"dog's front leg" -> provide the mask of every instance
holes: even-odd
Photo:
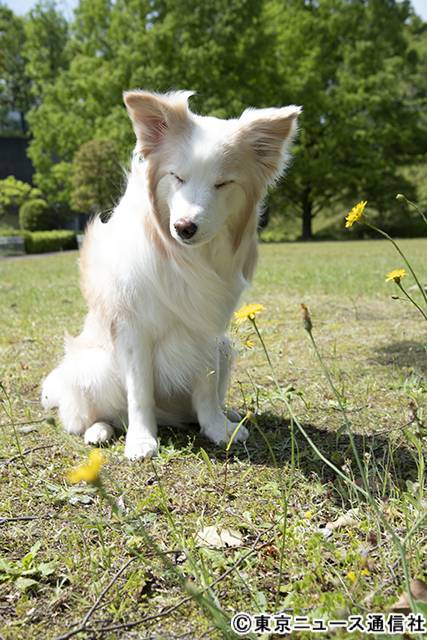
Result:
[[[126,387],[128,411],[128,428],[126,436],[125,449],[126,457],[133,460],[155,456],[158,448],[157,441],[157,426],[155,414],[152,345],[150,341],[141,337],[140,333],[133,327],[126,326],[118,337],[119,357]]]
[[[219,362],[217,363],[216,369],[208,372],[197,381],[193,391],[192,400],[202,434],[216,444],[228,443],[230,440],[239,423],[233,422],[227,418],[222,409],[218,391],[218,380]],[[234,437],[235,442],[246,440],[249,434],[247,429],[241,424],[238,430]]]

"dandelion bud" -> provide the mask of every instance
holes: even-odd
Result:
[[[418,416],[418,413],[417,408],[415,403],[412,399],[409,404],[409,409],[408,416],[410,423],[412,423],[416,421]]]
[[[302,314],[304,329],[309,333],[311,333],[313,327],[311,318],[310,313],[307,306],[305,304],[301,303]]]
[[[404,195],[400,193],[399,192],[396,196],[396,200],[406,200],[406,199]]]

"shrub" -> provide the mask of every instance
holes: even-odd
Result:
[[[23,203],[30,199],[39,198],[41,194],[39,190],[33,187],[29,184],[22,181],[18,180],[13,176],[8,176],[7,178],[0,180],[0,219],[7,214],[16,214]]]
[[[38,231],[49,230],[54,227],[54,217],[52,212],[48,207],[47,203],[42,198],[36,198],[23,203],[20,208],[19,213],[20,228],[31,231]]]
[[[27,253],[40,253],[67,250],[72,250],[77,248],[77,239],[74,231],[64,230],[39,231],[33,232],[23,230],[0,228],[0,237],[23,237],[25,241],[25,249]]]
[[[92,140],[83,144],[76,153],[73,162],[72,174],[71,205],[77,211],[88,214],[104,211],[112,208],[120,193],[123,180],[123,174],[120,164],[117,144],[110,140]]]
[[[43,231],[28,233],[25,236],[25,244],[26,252],[31,254],[76,249],[77,247],[76,235],[73,231],[61,230],[55,230],[51,231]]]
[[[22,230],[21,229],[9,228],[2,228],[4,227],[0,228],[0,237],[21,237],[26,238],[30,236],[32,234],[28,231]]]
[[[18,236],[22,235],[22,232],[18,229],[11,227],[3,226],[1,227],[0,228],[0,237],[9,236]]]

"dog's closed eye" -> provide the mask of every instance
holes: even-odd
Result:
[[[229,181],[223,181],[225,182],[218,183],[214,185],[216,189],[219,189],[223,187],[233,183],[235,181],[231,180],[227,180]]]
[[[170,172],[170,176],[171,175],[176,179],[178,183],[182,184],[186,181],[179,176],[173,172]]]

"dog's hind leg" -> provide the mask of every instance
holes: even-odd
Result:
[[[218,397],[222,407],[224,407],[226,403],[226,397],[229,385],[231,370],[234,359],[234,353],[231,341],[227,336],[223,336],[218,342],[218,360],[219,364],[218,387]],[[240,422],[242,418],[239,413],[231,409],[226,409],[225,412],[228,419],[233,422]]]
[[[95,422],[85,431],[84,435],[84,439],[86,444],[91,444],[96,445],[105,443],[111,440],[115,436],[115,431],[113,427],[109,424],[105,422]]]
[[[66,431],[75,434],[82,434],[92,419],[90,405],[87,398],[85,398],[75,381],[70,374],[70,369],[66,359],[46,377],[43,383],[41,396],[42,404],[45,409],[49,409],[58,408],[61,420]]]
[[[115,371],[111,353],[104,349],[96,347],[80,347],[76,341],[73,348],[69,350],[61,364],[46,379],[43,385],[42,400],[45,408],[58,407],[61,420],[67,432],[75,434],[85,435],[85,442],[92,444],[97,444],[108,441],[114,434],[113,424],[119,426],[121,421],[125,418],[125,400]]]

